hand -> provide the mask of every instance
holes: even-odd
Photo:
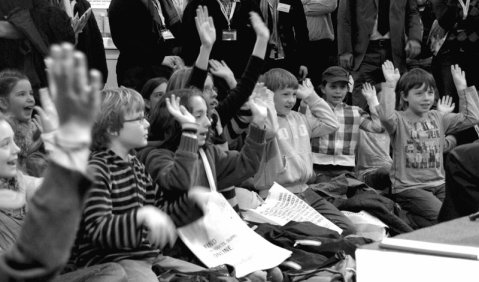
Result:
[[[467,85],[465,73],[459,66],[460,65],[451,65],[451,72],[454,83],[458,92],[461,91],[465,90],[467,87]]]
[[[231,70],[224,61],[219,62],[219,61],[212,59],[209,62],[210,68],[210,72],[215,76],[222,78],[227,82],[230,87],[230,89],[236,87],[236,80],[232,71]],[[232,88],[231,86],[234,84]]]
[[[48,133],[54,131],[58,128],[59,124],[59,120],[58,113],[48,91],[45,87],[39,90],[39,94],[42,107],[36,106],[34,108],[37,113],[34,117],[33,122],[35,123],[42,133]]]
[[[339,56],[339,62],[340,66],[347,70],[351,70],[353,66],[353,54],[351,53],[345,53]]]
[[[268,41],[270,36],[270,32],[268,28],[259,15],[255,12],[250,12],[250,21],[255,32],[258,39],[259,38]]]
[[[142,206],[137,212],[137,222],[148,230],[148,240],[153,246],[161,249],[169,244],[172,248],[177,237],[175,225],[168,215],[161,211],[157,208],[152,206]]]
[[[453,112],[455,105],[451,96],[445,96],[438,100],[437,105],[437,110],[440,112],[445,114]]]
[[[195,21],[199,37],[203,47],[213,48],[212,47],[216,39],[216,32],[213,21],[212,17],[208,17],[208,10],[206,6],[199,6],[196,11],[198,15],[195,17]]]
[[[178,56],[165,56],[163,60],[162,65],[168,66],[174,70],[180,69],[184,67],[185,66],[183,60]]]
[[[352,93],[354,89],[354,85],[355,85],[354,79],[352,75],[349,75],[348,91],[350,93]]]
[[[188,191],[188,197],[194,202],[195,202],[205,213],[207,204],[212,194],[210,190],[204,187],[195,186]]]
[[[261,99],[257,98],[250,97],[249,101],[248,101],[252,115],[252,123],[256,125],[257,127],[262,128],[264,127],[267,116],[268,111],[266,103]]]
[[[251,97],[254,99],[259,99],[266,103],[267,104],[272,102],[274,106],[274,92],[273,92],[263,85],[265,84],[261,82],[256,84],[252,94]]]
[[[196,120],[194,116],[182,105],[180,105],[180,97],[176,97],[173,93],[170,98],[166,98],[166,105],[169,112],[181,125],[187,124],[196,123]]]
[[[368,101],[377,97],[376,92],[376,91],[375,87],[371,85],[372,84],[366,82],[366,83],[363,84],[362,93],[362,94],[365,98]]]
[[[60,126],[64,125],[71,122],[91,127],[95,120],[99,110],[100,96],[100,90],[103,84],[100,73],[95,70],[90,71],[90,83],[88,83],[87,69],[87,65],[85,57],[81,52],[74,51],[73,46],[67,43],[60,45],[53,45],[50,49],[50,55],[45,61],[49,83],[51,99],[55,104],[58,112],[58,118]],[[52,107],[47,103],[47,108]]]
[[[390,61],[388,60],[383,63],[382,68],[383,74],[386,81],[390,86],[394,86],[395,87],[397,83],[400,78],[400,74],[398,69],[394,67],[393,63]]]
[[[316,93],[310,79],[309,80],[308,78],[303,81],[302,85],[299,85],[297,92],[296,90],[297,97],[304,100],[305,99],[311,95],[316,95]]]
[[[79,18],[78,19],[78,14],[71,18],[71,22],[72,28],[75,34],[75,41],[77,44],[78,40],[78,35],[82,32],[88,21],[92,13],[92,11],[91,7]]]
[[[421,50],[421,45],[418,41],[414,40],[410,40],[408,41],[407,41],[405,49],[406,55],[409,58],[413,58],[420,54]]]
[[[308,74],[308,68],[305,66],[301,65],[299,68],[299,78],[302,80],[306,79],[306,78]]]

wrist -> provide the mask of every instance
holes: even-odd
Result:
[[[214,44],[209,45],[211,44],[202,44],[200,47],[200,52],[203,51],[207,52],[211,52],[213,45]]]
[[[397,81],[386,81],[384,84],[385,87],[391,88],[395,89],[396,87]]]
[[[379,106],[379,102],[378,99],[376,95],[373,96],[367,99],[367,101],[369,108],[373,108],[377,106],[378,104]]]

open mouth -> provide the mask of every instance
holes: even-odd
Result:
[[[11,160],[6,162],[7,164],[7,165],[16,167],[17,163],[17,159],[13,159],[15,160]]]

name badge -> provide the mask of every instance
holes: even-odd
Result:
[[[225,41],[236,41],[237,39],[237,34],[236,30],[232,29],[227,29],[229,30],[223,30],[222,33],[222,40]]]
[[[278,48],[274,47],[273,47],[270,52],[270,54],[269,58],[275,60],[281,60],[285,58],[284,51],[282,49],[278,50]]]
[[[289,4],[279,3],[278,6],[278,11],[282,12],[289,13],[290,9],[290,5]]]
[[[173,34],[172,34],[170,30],[166,29],[162,30],[161,29],[161,34],[163,39],[166,40],[170,40],[175,38]]]

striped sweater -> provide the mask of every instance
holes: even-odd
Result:
[[[159,250],[152,247],[147,238],[147,230],[137,223],[137,210],[143,206],[150,205],[161,207],[162,198],[161,191],[153,182],[150,176],[146,173],[144,165],[134,156],[130,156],[130,162],[125,161],[111,150],[93,152],[90,159],[90,167],[94,172],[94,184],[85,203],[82,219],[72,257],[74,263],[80,267],[115,261],[119,261],[123,259],[141,259],[158,256]],[[171,213],[178,214],[176,205],[172,204],[168,208]],[[177,217],[172,217],[177,225],[180,224]],[[178,201],[185,201],[184,197]]]

